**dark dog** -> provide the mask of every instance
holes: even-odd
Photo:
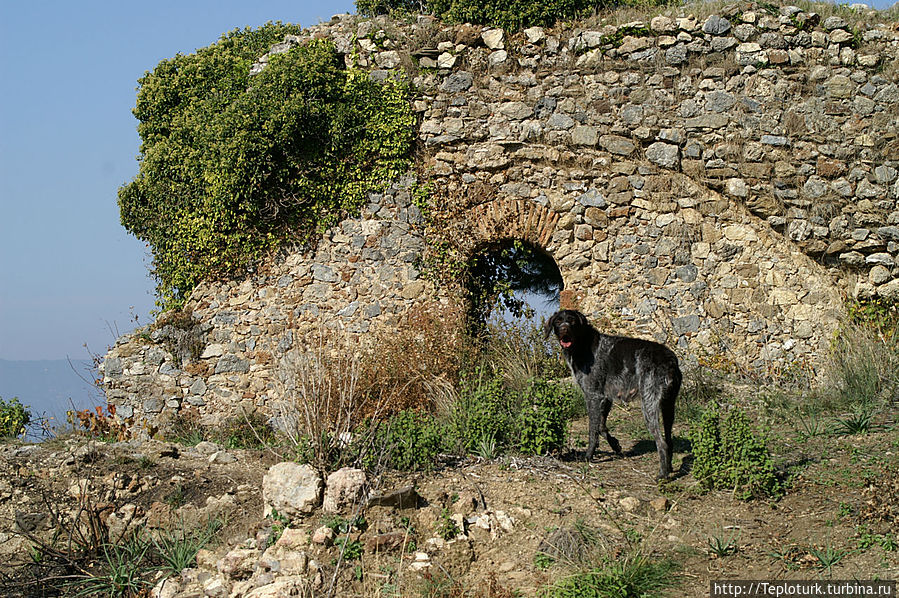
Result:
[[[676,355],[663,345],[651,341],[603,334],[590,325],[582,313],[572,310],[565,310],[555,313],[545,324],[545,336],[554,332],[562,348],[562,352],[575,380],[584,392],[589,419],[589,442],[586,456],[588,461],[593,455],[601,433],[616,453],[621,454],[620,443],[607,431],[606,420],[614,399],[629,401],[639,395],[642,401],[642,411],[648,428],[654,437],[660,461],[660,478],[665,478],[671,473],[672,447],[672,428],[675,411],[675,401],[681,385],[682,376]],[[664,435],[660,429],[660,418],[664,429]]]

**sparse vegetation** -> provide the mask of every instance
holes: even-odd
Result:
[[[578,572],[563,578],[542,590],[540,594],[543,598],[632,598],[661,596],[677,584],[677,577],[673,574],[678,567],[675,562],[669,559],[653,557],[637,552],[614,559],[607,559],[589,570]]]
[[[17,437],[22,435],[26,432],[26,427],[31,420],[31,414],[27,407],[21,403],[17,397],[12,398],[7,400],[0,397],[0,439]]]
[[[710,407],[702,417],[697,428],[691,432],[692,451],[694,456],[693,473],[705,488],[731,490],[739,498],[777,496],[782,490],[782,485],[778,478],[764,433],[753,428],[744,412],[737,408],[731,408],[722,413],[721,407],[716,404]]]
[[[370,16],[397,11],[407,11],[422,10],[436,15],[450,22],[484,24],[515,30],[536,25],[551,26],[559,19],[570,19],[590,14],[599,5],[596,1],[572,0],[544,0],[537,2],[516,1],[504,3],[491,0],[484,2],[475,2],[471,0],[429,0],[425,2],[411,2],[407,0],[356,0],[356,7],[360,14]]]

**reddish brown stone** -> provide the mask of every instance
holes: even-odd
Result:
[[[827,178],[836,178],[841,176],[847,172],[846,164],[840,160],[828,158],[820,155],[817,159],[816,169],[817,175]]]
[[[789,62],[789,55],[787,51],[778,49],[768,49],[767,54],[768,60],[770,64],[784,64]]]

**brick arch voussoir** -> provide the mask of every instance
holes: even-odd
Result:
[[[544,250],[547,249],[559,219],[559,214],[533,201],[509,199],[500,199],[477,205],[469,211],[468,217],[473,229],[478,236],[478,244],[488,243],[505,239],[514,239],[526,241]]]

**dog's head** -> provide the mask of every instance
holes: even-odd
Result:
[[[585,334],[589,328],[589,324],[585,316],[578,311],[572,310],[561,310],[552,315],[547,321],[544,328],[545,337],[548,338],[551,331],[555,334],[562,348],[567,350],[571,349],[577,339]]]

